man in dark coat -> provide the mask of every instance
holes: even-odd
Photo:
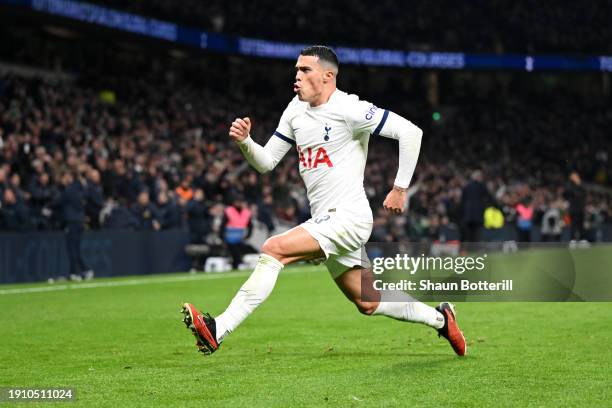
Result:
[[[2,196],[0,198],[0,230],[13,231],[25,231],[29,229],[29,218],[28,209],[23,200],[18,200],[16,194],[11,188],[7,188],[3,192]]]
[[[204,190],[197,188],[194,193],[194,199],[188,202],[186,207],[187,213],[187,220],[190,237],[190,243],[195,244],[204,244],[206,236],[210,231],[210,226],[211,218],[208,206],[204,200]]]
[[[461,203],[462,225],[462,234],[461,238],[463,242],[478,242],[480,229],[483,225],[483,215],[487,203],[491,201],[491,197],[489,192],[483,182],[483,176],[481,170],[476,170],[471,174],[471,179],[465,186],[462,191]]]
[[[157,197],[157,212],[161,228],[162,229],[170,229],[181,228],[183,224],[182,219],[182,209],[173,198],[172,200],[165,191],[160,191]]]
[[[70,172],[65,172],[62,176],[61,182],[64,188],[59,197],[58,206],[64,221],[66,237],[66,243],[70,266],[70,278],[74,280],[87,279],[92,279],[94,274],[92,270],[87,266],[83,259],[81,251],[81,240],[84,229],[85,215],[85,196],[83,184],[78,180],[76,180]]]
[[[132,207],[131,212],[137,221],[139,230],[158,230],[161,228],[161,224],[159,220],[158,211],[157,207],[152,203],[150,201],[149,193],[146,191],[141,191],[138,196],[138,202]]]
[[[89,224],[90,228],[95,230],[100,229],[100,212],[104,205],[103,187],[101,183],[101,177],[99,171],[95,169],[90,169],[87,175],[87,181],[85,186],[86,204],[85,211]]]
[[[50,178],[48,173],[42,172],[32,179],[30,185],[29,189],[31,196],[30,201],[32,222],[33,222],[35,228],[41,230],[46,230],[52,228],[50,219],[52,214],[51,207],[53,199],[56,193],[56,189],[50,182]]]
[[[580,240],[584,238],[584,225],[586,194],[585,190],[582,184],[580,175],[575,171],[570,174],[568,183],[566,186],[564,193],[564,198],[568,201],[569,207],[568,211],[571,219],[571,240]]]

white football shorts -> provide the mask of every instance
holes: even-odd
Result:
[[[372,231],[373,224],[370,210],[358,212],[339,208],[330,210],[308,220],[300,225],[318,242],[326,256],[325,265],[334,279],[346,271],[356,266],[365,268],[371,267],[364,246],[368,240]]]

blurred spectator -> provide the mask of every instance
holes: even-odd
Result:
[[[259,179],[254,171],[247,171],[242,179],[242,183],[244,187],[243,192],[244,196],[246,200],[249,204],[258,203],[260,199],[262,192],[262,187]]]
[[[472,172],[471,179],[462,190],[461,202],[462,214],[462,226],[463,230],[461,239],[465,242],[477,242],[480,240],[479,231],[483,224],[484,211],[487,205],[491,200],[490,195],[483,181],[482,170],[476,170]]]
[[[258,220],[263,223],[266,227],[270,235],[275,230],[274,220],[273,222],[274,215],[273,198],[271,192],[265,192],[263,197],[258,206],[257,210]]]
[[[182,217],[182,208],[176,203],[174,199],[169,198],[168,193],[162,190],[158,195],[157,204],[157,215],[161,229],[168,229],[179,228],[183,226]]]
[[[1,165],[0,166],[0,197],[4,197],[3,196],[4,191],[8,188],[7,181],[7,171],[5,167]]]
[[[193,190],[191,186],[192,182],[192,178],[191,176],[187,176],[182,179],[182,180],[180,184],[175,190],[175,191],[183,201],[187,202],[190,201],[193,197]]]
[[[21,176],[17,173],[13,173],[10,178],[9,186],[13,191],[18,201],[24,202],[30,198],[30,193],[22,189],[21,184]]]
[[[95,272],[88,267],[83,259],[81,251],[81,240],[84,229],[85,216],[84,203],[85,199],[83,186],[80,181],[75,179],[69,171],[65,171],[61,177],[63,188],[57,206],[63,215],[66,237],[66,245],[69,259],[70,269],[70,278],[74,280],[89,279],[93,278]]]
[[[602,241],[602,231],[601,229],[605,221],[605,217],[602,206],[598,203],[591,202],[586,206],[585,229],[585,238],[592,242],[597,242]]]
[[[29,189],[31,196],[30,201],[31,217],[34,228],[40,230],[49,230],[52,226],[52,221],[53,209],[52,207],[53,201],[57,193],[55,186],[51,185],[49,174],[45,172],[43,172],[32,178]]]
[[[104,205],[104,201],[103,188],[101,184],[101,180],[99,171],[95,169],[90,169],[87,173],[87,179],[85,188],[86,202],[86,206],[85,210],[90,228],[95,230],[100,229],[100,213]]]
[[[516,227],[517,231],[518,241],[523,242],[530,242],[534,216],[534,208],[531,199],[527,197],[516,205],[516,214],[517,212]]]
[[[190,244],[208,244],[207,238],[211,231],[211,217],[207,203],[204,200],[204,191],[199,188],[194,191],[193,199],[186,204],[187,222],[189,233],[189,240]],[[192,257],[192,270],[202,270],[208,256],[212,251],[212,245],[207,252],[201,255]]]
[[[29,217],[28,210],[23,201],[18,200],[17,196],[11,188],[4,189],[2,200],[0,202],[0,229],[11,231],[25,231],[29,230]]]
[[[568,209],[571,222],[571,240],[580,240],[585,239],[584,232],[584,223],[585,207],[586,193],[582,185],[582,181],[580,175],[575,171],[570,174],[568,182],[565,189],[564,195],[569,205]]]
[[[232,258],[232,265],[234,269],[238,269],[244,255],[255,251],[244,242],[250,237],[252,230],[251,212],[242,196],[237,195],[232,199],[232,203],[225,209],[221,231],[223,231],[223,237]]]
[[[138,230],[157,230],[161,229],[161,224],[158,215],[158,210],[154,204],[150,202],[149,193],[146,191],[142,191],[138,194],[137,203],[132,206],[131,212],[136,220]]]
[[[541,228],[542,240],[545,242],[553,242],[560,241],[563,225],[564,225],[562,217],[562,202],[559,200],[555,200],[551,205],[544,213],[542,217],[542,223]]]
[[[103,228],[108,229],[138,229],[140,226],[139,221],[129,209],[125,203],[125,199],[120,199],[116,201],[109,199],[106,204],[102,210],[100,216]]]
[[[202,189],[196,189],[194,193],[194,199],[187,203],[187,219],[190,237],[190,243],[195,244],[202,244],[206,242],[206,237],[211,231],[211,219],[208,206],[204,200],[204,193]]]

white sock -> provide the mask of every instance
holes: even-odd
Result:
[[[272,291],[276,282],[279,273],[284,266],[281,262],[270,256],[265,254],[261,254],[256,266],[253,271],[248,280],[244,283],[227,308],[224,313],[215,318],[216,326],[216,333],[217,341],[220,342],[230,333],[249,315],[262,303],[265,301]]]
[[[434,308],[428,305],[418,301],[394,302],[386,302],[381,300],[373,315],[384,315],[398,320],[425,324],[431,327],[438,329],[443,328],[445,319],[443,315]]]

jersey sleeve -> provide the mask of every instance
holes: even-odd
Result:
[[[375,136],[380,136],[397,140],[399,144],[399,166],[394,185],[404,188],[408,187],[412,178],[418,158],[423,132],[416,125],[402,117],[385,109],[378,108],[374,104],[360,100],[352,94],[352,101],[348,103],[345,112],[345,120],[355,136],[359,137],[368,134]]]
[[[290,150],[291,145],[281,140],[277,137],[273,135],[266,144],[264,147],[252,140],[250,136],[237,144],[247,160],[258,172],[265,173],[275,168],[278,163],[286,154]]]
[[[345,119],[348,125],[356,136],[360,136],[365,134],[369,134],[376,136],[381,132],[388,117],[390,111],[380,108],[369,102],[364,100],[358,100],[355,96],[354,100],[347,104],[345,112]]]
[[[274,136],[279,138],[287,143],[291,145],[295,145],[295,138],[292,126],[291,121],[295,115],[295,107],[294,109],[295,102],[292,100],[284,111],[280,118],[279,123],[274,133]]]
[[[237,144],[247,160],[258,172],[263,173],[270,171],[275,168],[279,161],[284,157],[291,147],[296,145],[293,129],[291,124],[291,120],[295,115],[295,99],[289,103],[289,104],[281,116],[277,128],[266,144],[262,146],[255,142],[250,136]]]

